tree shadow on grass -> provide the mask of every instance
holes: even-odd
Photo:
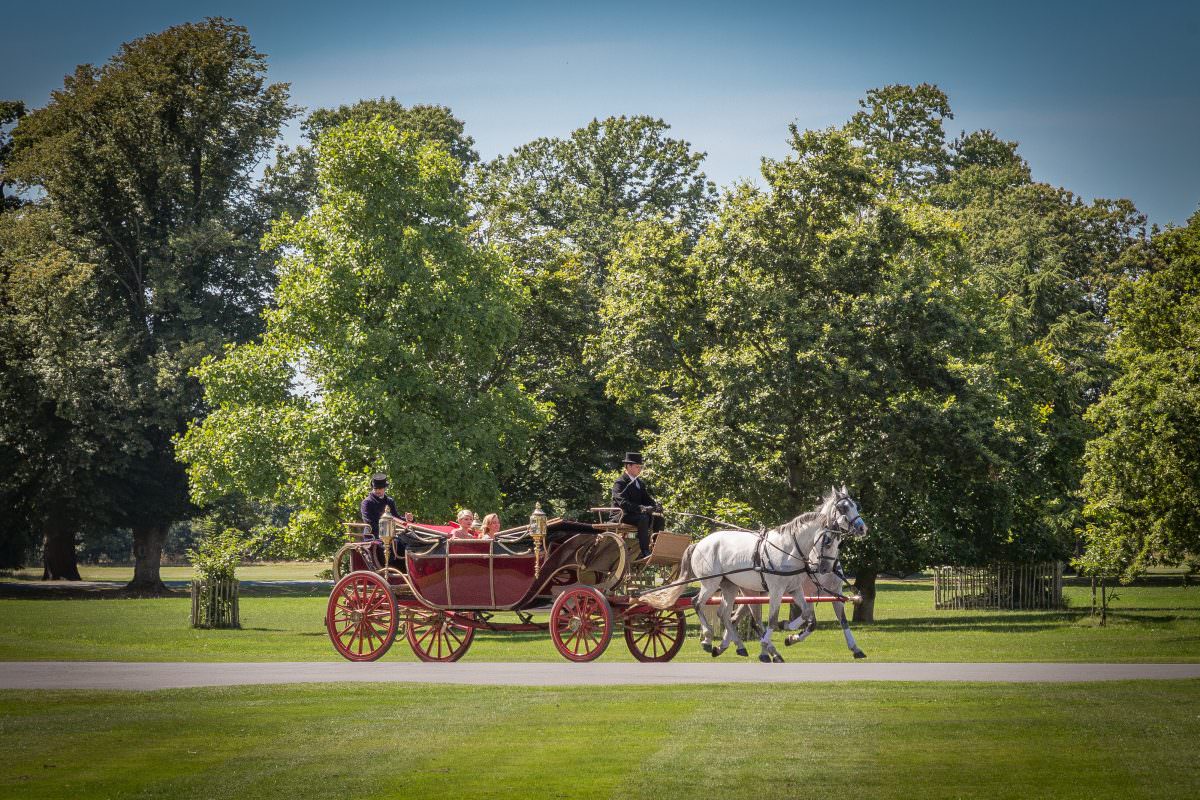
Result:
[[[911,592],[924,592],[931,593],[933,589],[932,582],[895,583],[887,582],[881,582],[877,584],[877,592],[880,597],[890,593]]]

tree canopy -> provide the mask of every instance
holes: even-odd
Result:
[[[191,512],[183,471],[175,461],[171,439],[204,410],[196,383],[187,373],[204,356],[258,331],[259,316],[271,279],[270,259],[257,248],[266,221],[255,191],[253,172],[291,111],[285,84],[266,84],[266,58],[253,48],[246,30],[227,20],[216,18],[173,27],[127,44],[105,66],[80,65],[46,105],[25,115],[13,133],[13,150],[5,166],[6,176],[43,193],[42,203],[56,211],[52,242],[91,267],[88,291],[96,293],[113,336],[123,339],[121,368],[136,391],[126,400],[125,415],[138,446],[107,453],[120,468],[126,499],[121,504],[123,522],[135,531],[135,587],[160,588],[158,557],[168,523]]]
[[[475,186],[477,212],[482,220],[481,235],[515,264],[529,301],[523,312],[523,334],[507,357],[514,375],[536,395],[549,413],[529,444],[526,469],[514,474],[504,485],[508,505],[526,509],[539,499],[561,513],[579,513],[604,497],[595,475],[616,465],[623,451],[640,449],[640,429],[654,422],[633,412],[633,406],[613,401],[587,358],[585,344],[600,331],[600,301],[612,288],[611,264],[624,232],[638,222],[666,216],[694,239],[711,208],[714,190],[699,167],[704,155],[694,151],[686,141],[670,137],[668,124],[646,116],[598,119],[562,138],[541,138],[481,166]]]
[[[1083,487],[1086,500],[1086,548],[1078,564],[1094,574],[1130,577],[1155,564],[1195,561],[1200,553],[1200,379],[1200,215],[1192,215],[1186,227],[1165,230],[1147,244],[1128,252],[1123,262],[1131,275],[1112,292],[1111,311],[1118,333],[1108,354],[1120,373],[1104,397],[1087,412],[1098,434],[1087,446]]]
[[[187,463],[194,497],[203,504],[233,492],[295,508],[287,532],[298,552],[316,553],[338,539],[338,523],[365,493],[371,472],[385,470],[404,506],[425,518],[448,517],[457,503],[492,509],[499,505],[499,484],[537,416],[536,406],[499,366],[499,356],[518,334],[519,286],[507,261],[472,240],[460,162],[442,146],[378,118],[366,123],[352,120],[322,134],[316,146],[318,200],[310,215],[278,222],[264,246],[283,248],[274,306],[265,314],[266,330],[255,342],[229,348],[221,358],[207,360],[197,372],[212,412],[181,439],[178,452]]]

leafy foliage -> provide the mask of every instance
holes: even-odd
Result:
[[[307,144],[292,148],[282,147],[277,151],[274,163],[266,169],[263,203],[276,218],[286,213],[298,218],[308,212],[318,196],[317,165],[315,143],[323,134],[348,121],[368,122],[375,119],[381,119],[404,131],[412,131],[428,141],[439,143],[466,167],[478,162],[479,157],[474,148],[474,140],[464,132],[464,125],[447,107],[421,104],[405,107],[393,97],[365,100],[332,108],[319,108],[307,116],[301,125]]]
[[[603,371],[619,398],[634,387],[650,387],[660,429],[648,447],[675,503],[691,509],[715,508],[734,501],[748,504],[768,524],[807,510],[833,479],[850,481],[869,512],[876,534],[850,555],[861,569],[911,570],[931,557],[983,559],[995,552],[997,519],[1002,520],[1007,488],[991,474],[1010,449],[1005,434],[992,423],[1002,412],[996,400],[997,375],[987,360],[989,342],[970,321],[975,296],[950,216],[927,206],[888,196],[865,151],[844,131],[793,131],[791,156],[764,165],[765,190],[744,184],[724,196],[718,216],[689,255],[680,236],[663,222],[643,224],[628,240],[614,269],[613,291],[605,302],[601,349],[614,355]],[[631,295],[651,298],[648,304],[633,303]]]
[[[266,222],[255,191],[253,171],[290,113],[286,85],[265,83],[266,58],[253,48],[245,29],[218,18],[179,26],[126,44],[105,66],[80,65],[46,106],[29,113],[16,128],[5,176],[44,192],[44,202],[57,213],[52,243],[92,267],[87,290],[94,293],[108,339],[119,340],[120,356],[114,365],[133,394],[123,398],[122,429],[131,444],[110,449],[102,442],[90,443],[100,459],[121,473],[111,493],[135,537],[135,583],[158,586],[157,559],[168,523],[191,513],[183,471],[174,460],[170,439],[205,408],[189,370],[228,341],[243,339],[258,331],[260,311],[271,279],[270,257],[256,245]],[[69,359],[54,367],[65,373]],[[23,447],[41,446],[29,439]]]
[[[235,579],[237,567],[246,554],[246,542],[243,533],[235,528],[223,528],[212,522],[200,523],[202,534],[197,545],[187,551],[187,556],[195,571],[198,578],[205,581],[230,581]]]
[[[448,515],[456,504],[495,508],[499,500],[498,477],[517,467],[513,462],[537,410],[517,385],[496,369],[498,354],[517,337],[519,290],[504,259],[471,241],[459,162],[442,147],[378,119],[368,122],[350,121],[324,134],[317,142],[318,204],[306,218],[281,220],[263,245],[284,250],[274,305],[265,316],[266,332],[255,342],[227,349],[222,359],[208,359],[197,372],[213,412],[187,432],[178,443],[198,502],[209,503],[231,493],[295,508],[286,531],[297,551],[316,553],[337,540],[337,523],[363,494],[371,471],[385,470],[402,505],[425,518]]]
[[[1118,333],[1109,354],[1119,373],[1110,390],[1087,414],[1100,434],[1088,444],[1085,461],[1086,549],[1077,564],[1093,574],[1131,577],[1158,563],[1180,563],[1200,552],[1200,380],[1200,214],[1194,214],[1186,227],[1166,230],[1143,247],[1130,251],[1123,262],[1131,276],[1114,290],[1111,309]]]
[[[651,421],[634,415],[630,406],[612,402],[585,355],[585,343],[598,333],[600,300],[612,290],[610,268],[622,236],[634,223],[665,216],[694,240],[711,208],[713,189],[699,168],[704,155],[693,151],[688,142],[670,137],[664,121],[638,116],[595,120],[564,138],[540,138],[482,166],[475,186],[483,235],[517,265],[530,302],[523,311],[523,335],[506,357],[514,374],[535,392],[550,414],[531,442],[526,468],[504,484],[508,505],[525,511],[538,499],[560,512],[578,513],[596,502],[600,493],[594,475],[612,465],[625,450],[639,449],[638,429]]]

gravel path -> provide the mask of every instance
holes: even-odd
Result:
[[[384,682],[535,686],[825,682],[835,681],[1056,682],[1200,678],[1200,664],[998,663],[801,663],[767,664],[731,661],[723,663],[633,664],[625,663],[468,663],[440,664],[379,662],[363,664],[345,662],[225,663],[38,662],[0,662],[0,689],[59,689],[138,690],[257,684]]]

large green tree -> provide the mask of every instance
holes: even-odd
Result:
[[[1200,213],[1196,213],[1183,228],[1168,229],[1126,255],[1125,263],[1133,275],[1114,288],[1111,311],[1118,334],[1109,354],[1120,374],[1101,400],[1087,412],[1099,435],[1087,445],[1085,481],[1086,549],[1078,563],[1093,574],[1131,577],[1153,564],[1175,564],[1200,557]]]
[[[262,337],[208,361],[198,370],[211,411],[178,442],[198,502],[209,503],[231,494],[295,508],[286,533],[294,550],[313,554],[328,550],[341,538],[337,524],[365,493],[371,471],[386,470],[400,504],[424,518],[448,517],[457,503],[492,509],[500,502],[499,479],[520,466],[512,461],[536,416],[536,407],[501,367],[501,355],[518,335],[519,286],[507,261],[473,240],[459,161],[442,146],[377,118],[369,122],[350,121],[321,135],[316,146],[318,202],[308,216],[280,221],[264,246],[282,248],[278,286]]]
[[[714,189],[701,170],[702,156],[685,141],[671,137],[666,122],[643,116],[598,119],[562,138],[540,138],[482,166],[475,186],[483,236],[517,264],[530,301],[523,313],[523,336],[509,351],[507,362],[514,375],[533,390],[550,412],[544,426],[538,431],[525,458],[527,467],[504,484],[507,501],[515,508],[526,508],[539,499],[559,512],[578,513],[602,498],[596,482],[596,472],[613,467],[623,451],[640,448],[639,428],[650,423],[605,394],[604,385],[585,356],[585,343],[598,333],[600,300],[611,290],[611,265],[622,236],[636,223],[662,216],[671,219],[693,243],[712,207]],[[647,296],[632,302],[652,303]]]
[[[92,279],[102,305],[120,309],[128,339],[126,368],[138,390],[126,408],[142,447],[122,464],[122,485],[128,489],[122,522],[133,530],[135,568],[131,589],[160,591],[159,561],[168,524],[191,513],[184,472],[175,460],[171,440],[203,407],[199,389],[188,370],[229,341],[244,339],[259,331],[259,315],[271,277],[271,258],[257,247],[267,220],[255,188],[254,170],[277,137],[281,123],[291,114],[285,84],[266,84],[266,58],[254,48],[244,28],[215,17],[200,23],[179,25],[122,46],[121,51],[102,67],[79,66],[48,103],[22,119],[13,136],[14,151],[5,172],[25,185],[39,188],[64,225],[56,241],[94,267]]]
[[[994,299],[980,308],[981,321],[1001,337],[1004,351],[1012,355],[1004,368],[1010,385],[1006,393],[1010,404],[1045,409],[1044,434],[1026,442],[1027,451],[1013,478],[1022,488],[1014,497],[1013,551],[1028,558],[1061,558],[1070,553],[1081,521],[1080,486],[1084,445],[1094,433],[1083,417],[1113,377],[1106,355],[1111,335],[1108,297],[1112,287],[1135,266],[1121,256],[1144,236],[1145,218],[1127,201],[1084,202],[1066,190],[1033,180],[1014,143],[1001,141],[989,132],[977,132],[954,141],[941,182],[931,189],[932,202],[951,210],[961,228],[975,284]]]
[[[1012,430],[1036,426],[1037,420],[1017,419],[1003,407],[993,339],[971,321],[983,298],[969,282],[969,269],[950,215],[891,190],[890,175],[875,168],[869,152],[843,130],[816,132],[792,129],[790,156],[763,164],[764,189],[745,183],[726,194],[717,217],[690,253],[684,237],[663,220],[647,223],[625,240],[603,308],[605,331],[596,347],[608,356],[604,373],[612,392],[631,403],[644,386],[654,394],[643,407],[660,422],[649,449],[678,509],[739,509],[752,520],[774,523],[811,508],[831,482],[850,482],[874,527],[872,538],[846,553],[867,603],[858,610],[863,619],[872,615],[875,577],[880,570],[909,570],[935,559],[987,559],[1003,539],[1010,488],[1003,471],[1020,454]]]
[[[75,533],[98,533],[120,520],[119,499],[128,499],[122,489],[120,469],[145,446],[126,407],[137,395],[127,365],[130,338],[123,329],[127,323],[119,308],[103,304],[95,282],[95,267],[54,241],[54,228],[63,225],[51,208],[28,205],[20,211],[0,216],[0,521],[5,533],[0,548],[0,562],[9,568],[21,565],[36,536],[41,538],[45,579],[80,579],[75,560]]]

